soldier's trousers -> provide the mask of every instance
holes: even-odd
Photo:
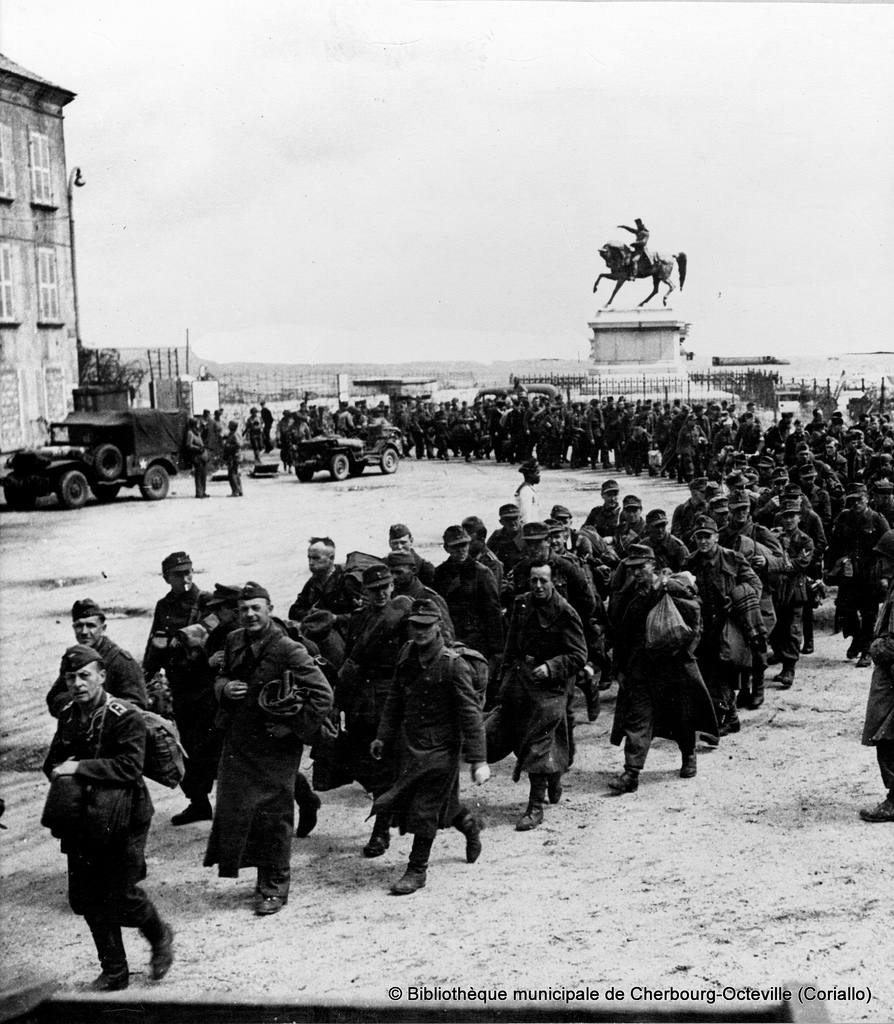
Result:
[[[242,496],[243,492],[240,472],[238,464],[228,464],[228,479],[231,489],[232,496]]]
[[[644,767],[652,742],[656,699],[666,705],[665,713],[671,716],[673,731],[682,756],[687,757],[695,751],[696,736],[689,702],[683,699],[682,694],[669,693],[670,687],[655,686],[639,681],[632,680],[628,677],[625,681],[625,698],[623,719],[625,767],[638,772]]]
[[[207,714],[189,714],[181,711],[175,718],[183,747],[187,755],[185,775],[181,783],[181,789],[190,802],[202,804],[207,800],[216,779],[221,750],[221,732],[214,727],[213,720]]]
[[[845,636],[851,636],[862,653],[867,653],[872,642],[875,622],[878,613],[879,601],[873,599],[863,603],[857,608],[849,608],[841,610],[840,619],[842,630]]]
[[[204,460],[196,461],[193,467],[193,473],[195,485],[195,497],[202,498],[206,496],[207,476],[207,465]]]
[[[883,784],[888,792],[888,798],[894,800],[894,741],[886,740],[880,740],[875,744],[877,759]]]
[[[776,623],[769,637],[769,643],[774,652],[784,665],[792,666],[799,660],[802,637],[802,612],[803,606],[799,604],[793,604],[783,605],[775,605],[776,617]]]

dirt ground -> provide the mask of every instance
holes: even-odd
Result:
[[[832,1021],[883,1021],[894,1013],[891,911],[891,827],[863,824],[855,811],[882,796],[874,754],[858,742],[870,673],[843,660],[844,641],[831,635],[831,607],[819,611],[816,654],[802,661],[792,691],[770,687],[763,709],[744,713],[742,732],[699,754],[698,777],[681,781],[676,747],[656,743],[636,794],[609,797],[605,783],[622,766],[621,750],[608,744],[615,690],[606,693],[601,718],[592,725],[579,713],[578,754],[560,805],[548,809],[544,826],[523,835],[512,829],[527,792],[511,782],[511,761],[495,765],[490,783],[474,792],[465,778],[464,793],[486,821],[483,856],[473,867],[464,863],[462,836],[444,831],[435,843],[427,888],[403,900],[388,895],[388,886],[403,870],[411,837],[397,838],[384,858],[363,860],[369,802],[358,786],[324,794],[319,826],[309,838],[293,842],[293,891],[285,911],[265,920],[251,915],[252,872],[228,881],[201,866],[208,823],[173,828],[169,817],[185,804],[182,795],[150,783],[157,811],[149,842],[149,890],[177,930],[176,962],[166,982],[153,988],[148,981],[147,948],[136,932],[126,933],[139,998],[258,995],[357,1002],[387,1002],[395,985],[408,1006],[411,987],[526,989],[598,990],[600,1003],[612,985],[645,1010],[643,988],[709,993],[724,1007],[723,989],[809,983],[851,994],[826,1005]],[[384,553],[390,522],[410,523],[422,554],[438,563],[442,528],[476,513],[493,529],[499,503],[510,499],[521,478],[511,466],[403,462],[397,475],[300,485],[294,477],[246,481],[243,501],[230,500],[226,483],[211,484],[212,499],[196,505],[190,478],[176,478],[170,499],[152,504],[135,496],[69,513],[52,506],[26,514],[0,509],[3,584],[0,653],[0,791],[8,803],[0,839],[4,974],[49,973],[70,989],[96,974],[94,951],[85,924],[67,908],[64,858],[39,820],[47,783],[38,768],[54,727],[43,702],[63,649],[72,641],[69,612],[73,599],[90,596],[110,611],[109,635],[141,657],[154,603],[165,592],[159,561],[173,549],[191,552],[199,586],[256,579],[268,587],[283,614],[307,576],[305,549],[310,534],[330,534],[342,559],[350,550]],[[569,505],[578,523],[598,498],[601,472],[545,472],[540,506]],[[622,477],[622,493],[639,493],[647,506],[671,509],[687,495],[664,481]]]

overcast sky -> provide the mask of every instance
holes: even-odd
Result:
[[[589,320],[611,292],[592,295],[600,245],[639,215],[651,230],[652,249],[689,256],[689,280],[671,305],[692,327],[689,345],[701,354],[823,352],[891,348],[894,86],[894,10],[886,5],[431,2],[254,0],[3,0],[0,50],[28,69],[78,93],[66,114],[67,157],[87,179],[75,198],[83,339],[91,346],[181,345],[188,326],[196,349],[211,358],[305,362],[586,356]],[[615,305],[638,303],[651,287],[644,282],[622,288]]]

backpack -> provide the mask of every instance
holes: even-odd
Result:
[[[147,727],[147,737],[143,776],[174,790],[181,783],[185,775],[185,751],[180,743],[178,730],[173,722],[152,711],[138,709]]]
[[[473,685],[480,704],[483,709],[489,680],[489,669],[488,660],[479,652],[455,640],[451,646],[444,648],[448,657],[463,659],[471,672]]]

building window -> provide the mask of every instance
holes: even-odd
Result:
[[[32,202],[40,204],[53,205],[53,199],[48,135],[32,131],[29,138],[32,181]]]
[[[12,132],[10,126],[5,124],[0,124],[0,199],[14,199],[14,177],[12,143]]]
[[[38,280],[39,292],[38,321],[58,322],[61,318],[60,311],[56,254],[55,250],[50,248],[39,248],[37,252],[38,258]]]
[[[10,244],[1,244],[0,249],[0,321],[11,321],[15,319],[12,247]]]

